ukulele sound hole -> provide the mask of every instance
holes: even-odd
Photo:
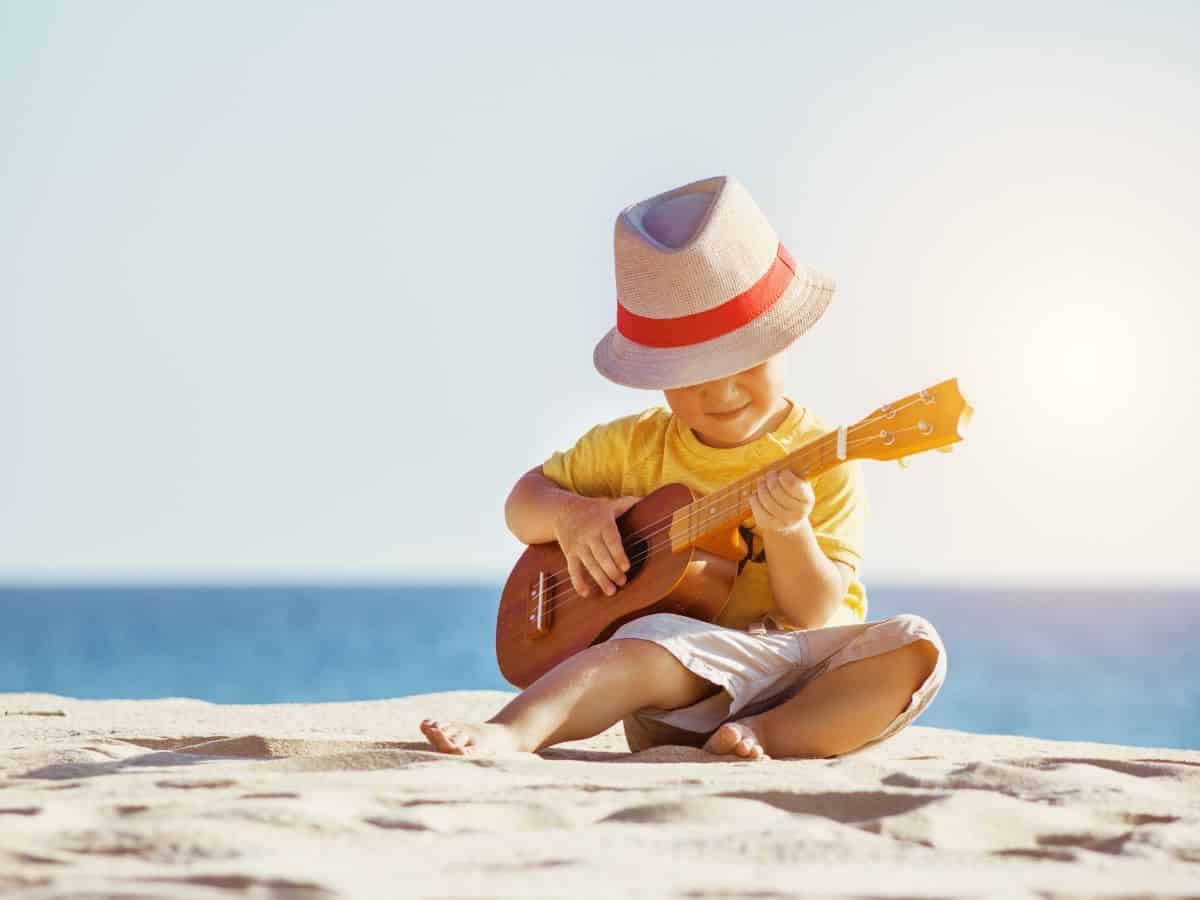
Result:
[[[644,566],[648,548],[648,542],[643,539],[623,543],[631,568],[626,572],[627,584],[635,578]]]

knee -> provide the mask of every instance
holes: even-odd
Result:
[[[920,652],[925,656],[931,658],[936,662],[938,655],[945,653],[945,647],[941,637],[937,630],[930,621],[920,615],[912,614],[900,614],[892,617],[890,621],[897,622],[904,633],[914,640],[912,641],[922,648]]]
[[[659,684],[664,674],[670,670],[670,665],[674,660],[670,653],[650,640],[634,637],[626,638],[612,637],[605,641],[587,647],[578,654],[580,661],[590,668],[599,668],[620,676],[628,683],[650,686]]]
[[[670,652],[648,639],[634,637],[626,638],[614,637],[589,649],[597,652],[607,659],[618,659],[623,666],[632,670],[639,676],[653,676],[664,670],[673,670],[672,663],[678,664]]]
[[[941,651],[938,645],[928,639],[922,638],[909,644],[905,647],[915,659],[915,679],[914,692],[922,686],[935,672]]]
[[[920,687],[936,670],[940,657],[945,654],[945,647],[935,627],[924,617],[914,614],[901,614],[891,617],[910,639],[901,649],[911,662],[913,669],[913,676],[916,680],[914,690]]]
[[[650,640],[641,638],[612,638],[596,647],[606,647],[610,655],[620,658],[620,663],[631,684],[644,694],[648,704],[663,709],[672,709],[690,705],[721,689],[719,685],[712,683],[690,671],[670,651]]]
[[[888,621],[899,623],[905,630],[917,633],[926,633],[936,635],[936,630],[929,620],[917,614],[909,613],[904,613],[889,617]]]

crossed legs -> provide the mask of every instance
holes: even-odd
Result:
[[[551,669],[484,724],[427,719],[420,724],[423,732],[437,750],[449,753],[534,752],[557,743],[595,736],[640,707],[651,706],[666,710],[688,706],[720,690],[719,686],[690,672],[667,650],[650,641],[633,638],[611,640],[585,649]],[[932,671],[938,653],[929,641],[919,640],[893,651],[851,663],[811,680],[795,697],[765,713],[723,725],[704,746],[711,752],[755,759],[773,756],[823,757],[850,751],[875,737],[907,706],[910,696]]]

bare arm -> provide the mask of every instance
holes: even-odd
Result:
[[[580,496],[561,488],[554,482],[543,475],[540,465],[529,470],[520,477],[509,494],[505,504],[505,518],[507,526],[516,538],[526,545],[556,540],[555,523],[562,510]]]
[[[815,495],[810,482],[787,469],[769,474],[760,480],[750,501],[755,520],[762,534],[767,561],[769,581],[776,608],[794,625],[804,629],[822,627],[833,616],[844,598],[853,570],[849,565],[828,558],[817,542],[809,516],[815,504]]]
[[[763,539],[768,565],[768,576],[775,604],[792,624],[804,629],[822,627],[836,613],[844,597],[854,570],[847,564],[828,558],[817,544],[810,525],[806,520],[802,527],[793,533],[782,535],[764,531]]]

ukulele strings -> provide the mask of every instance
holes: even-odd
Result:
[[[735,497],[721,499],[702,516],[688,525],[688,538],[693,541],[697,534],[703,534],[703,528],[714,522],[722,520],[741,506],[742,494]],[[548,594],[552,593],[553,588],[563,584],[571,584],[571,587],[564,589],[559,596],[546,605],[543,614],[553,612],[574,599],[585,597],[575,590],[572,581],[568,578],[555,581],[552,586],[544,586],[543,590]],[[631,567],[654,553],[656,548],[648,546],[645,551],[630,558]],[[645,535],[646,539],[671,528],[669,524]],[[859,443],[876,439],[869,436],[853,443]],[[734,499],[734,504],[727,504],[726,499]],[[569,570],[558,570],[563,573]],[[778,471],[772,468],[768,471]]]
[[[688,514],[687,538],[693,540],[713,523],[722,521],[740,508],[747,495],[753,493],[753,486],[735,484],[693,502],[693,506],[708,506],[707,512],[698,517],[694,512]],[[624,540],[635,537],[647,539],[673,527],[674,514],[649,524],[643,528],[630,534]],[[549,585],[542,588],[552,594],[554,589],[570,579],[561,579],[556,576],[569,573],[569,569],[560,569],[549,576]],[[584,596],[575,591],[568,590],[559,602],[551,604],[550,611],[571,599],[571,595]],[[631,565],[654,553],[654,548],[648,547],[644,552],[630,560]],[[833,448],[827,445],[818,447],[819,454],[818,465],[824,461],[826,451]],[[786,460],[769,468],[768,472],[778,471],[787,466]],[[877,439],[877,435],[847,443],[859,444]],[[647,530],[663,522],[668,523],[646,533]],[[728,504],[729,499],[735,500],[732,505]],[[736,488],[736,497],[731,490]]]
[[[696,499],[688,506],[709,506],[708,515],[697,522],[695,512],[688,514],[688,539],[695,539],[698,528],[704,527],[714,520],[711,504],[723,505],[733,490],[736,489],[738,502],[742,499],[742,491],[748,487],[735,482],[705,496]],[[674,513],[649,523],[641,528],[623,537],[623,542],[638,538],[647,539],[673,526]],[[825,450],[830,449],[828,442],[836,436],[836,430],[827,433],[808,446],[818,446],[819,454],[818,465],[824,461]],[[564,568],[546,575],[546,589],[552,589],[562,582],[557,577],[570,572]],[[872,424],[887,415],[885,414],[866,420],[848,429],[848,436]],[[787,458],[773,465],[768,468],[768,474],[786,467]],[[852,444],[857,444],[876,439],[878,435],[847,442],[848,447]],[[914,400],[896,408],[897,411],[919,401]],[[722,513],[729,513],[736,507],[726,507],[721,510]],[[647,533],[647,529],[656,529]],[[631,564],[635,561],[631,559]]]
[[[740,508],[742,504],[754,491],[754,485],[742,485],[733,494],[727,487],[718,492],[697,499],[688,506],[706,507],[703,513],[690,512],[686,516],[687,523],[686,536],[690,542],[701,536],[709,525],[722,520]],[[645,541],[674,527],[674,513],[648,524],[641,529],[633,532],[623,538],[623,545],[634,539]],[[545,589],[549,591],[570,580],[569,569],[561,569],[548,576]],[[643,552],[629,557],[631,567],[653,553],[653,548],[647,547]],[[785,465],[771,464],[759,478],[788,467]],[[823,462],[826,448],[821,446],[817,461],[818,466]],[[556,577],[564,573],[568,574],[568,578],[562,579]],[[728,492],[728,496],[718,496],[722,492]]]
[[[697,500],[694,504],[704,503],[709,506],[708,513],[697,521],[694,513],[688,515],[688,538],[694,540],[698,531],[712,522],[721,520],[740,507],[743,498],[742,491],[747,487],[736,483]],[[670,528],[673,514],[655,521],[628,535],[624,540],[634,537],[647,539]],[[550,602],[543,611],[543,615],[552,612],[574,599],[578,599],[584,596],[575,591],[572,586],[564,591],[557,602]],[[548,577],[555,579],[547,586],[543,584],[543,590],[552,594],[554,588],[571,580],[557,578],[564,573],[569,573],[569,569],[560,569]],[[848,428],[848,434],[859,431],[889,414],[885,413]],[[636,554],[630,561],[632,565],[652,555],[655,549],[648,547],[641,555]],[[924,391],[919,397],[894,408],[898,411],[924,399]],[[879,439],[880,435],[873,435],[847,443],[859,444]],[[819,456],[818,463],[822,461],[828,446],[824,444],[818,447]],[[775,472],[787,466],[786,459],[768,469]],[[836,432],[832,432],[817,440],[827,442]],[[643,532],[664,522],[669,523],[647,533]],[[737,502],[732,506],[725,505],[728,499],[733,499]],[[893,433],[910,430],[918,426],[910,426]],[[732,496],[731,489],[736,489],[736,497]]]

